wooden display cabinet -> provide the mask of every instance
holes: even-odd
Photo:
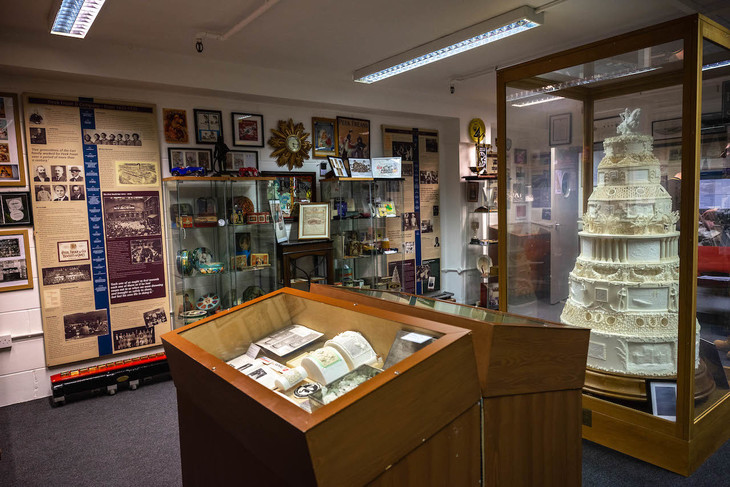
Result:
[[[582,465],[581,418],[581,390],[584,380],[589,330],[557,324],[515,315],[397,292],[346,289],[330,286],[316,285],[311,287],[314,293],[351,301],[358,306],[368,306],[472,330],[483,406],[483,437],[482,444],[484,457],[482,486],[532,486],[537,485],[580,486]]]
[[[423,318],[286,288],[166,334],[162,338],[177,392],[183,477],[184,485],[274,485],[278,486],[407,485],[478,485],[480,476],[479,419],[479,383],[470,331]],[[320,348],[324,340],[349,329],[359,331],[384,359],[399,331],[404,330],[432,336],[435,340],[332,402],[310,413],[225,363],[245,352],[251,343],[293,323],[323,332],[325,336],[309,348]]]

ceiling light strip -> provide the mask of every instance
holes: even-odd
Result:
[[[85,37],[103,5],[106,0],[62,0],[61,4],[55,18],[51,31],[52,34],[81,38]]]

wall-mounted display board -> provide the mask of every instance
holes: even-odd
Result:
[[[24,94],[24,113],[36,234],[36,247],[46,360],[51,366],[134,350],[161,343],[159,336],[170,329],[161,219],[160,154],[155,109],[153,105],[81,98]]]
[[[403,260],[399,259],[389,264],[389,273],[394,279],[398,278],[402,284],[402,291],[419,294],[440,290],[440,243],[439,160],[438,131],[414,128],[391,127],[383,125],[383,155],[401,157],[401,176],[405,179],[404,188],[404,206],[401,218],[401,229],[396,229],[397,223],[388,222],[388,236],[392,245],[398,245],[404,252]]]
[[[18,99],[17,95],[10,93],[0,93],[0,187],[6,186],[19,187],[25,186],[25,169],[23,161],[21,142],[21,133],[19,119]]]

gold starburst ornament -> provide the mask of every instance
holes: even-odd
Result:
[[[292,118],[287,121],[279,120],[277,129],[271,129],[272,135],[267,143],[274,149],[270,156],[276,159],[278,166],[287,166],[290,171],[295,167],[302,167],[304,159],[309,159],[309,152],[312,147],[311,143],[307,139],[310,134],[305,132],[303,124],[301,123],[294,124]]]

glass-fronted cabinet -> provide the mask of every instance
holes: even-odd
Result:
[[[498,71],[498,132],[511,142],[511,157],[505,157],[506,144],[500,140],[500,201],[510,206],[500,217],[500,258],[522,254],[532,268],[523,273],[513,266],[500,266],[500,281],[508,284],[499,306],[504,310],[591,328],[584,396],[584,437],[686,475],[730,435],[729,429],[716,427],[730,416],[730,358],[730,261],[728,224],[730,211],[730,171],[727,156],[730,128],[730,32],[720,25],[696,15]],[[530,199],[520,206],[509,195],[524,187]],[[651,450],[650,443],[662,450],[661,455]]]
[[[169,275],[171,279],[171,302],[175,328],[189,323],[275,290],[278,286],[276,259],[276,239],[268,202],[272,196],[274,178],[186,177],[164,178],[168,235]]]
[[[498,268],[498,253],[497,246],[498,240],[497,195],[497,176],[493,175],[463,177],[466,184],[466,203],[468,223],[468,258],[478,271],[478,290],[479,299],[475,304],[483,308],[497,309],[499,305]]]
[[[375,289],[401,289],[401,282],[397,272],[403,260],[402,235],[403,179],[379,179],[333,178],[321,180],[322,202],[330,202],[332,219],[331,226],[331,236],[334,248],[335,283],[345,286],[364,287]]]

